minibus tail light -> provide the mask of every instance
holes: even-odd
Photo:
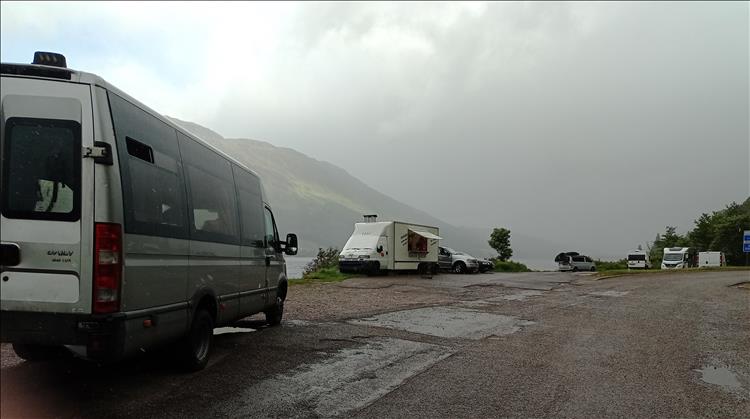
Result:
[[[119,311],[121,277],[122,273],[122,230],[120,224],[102,223],[95,223],[94,258],[93,305],[93,312],[99,314]]]

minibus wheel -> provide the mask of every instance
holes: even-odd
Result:
[[[275,326],[280,324],[282,320],[284,307],[284,301],[281,296],[277,295],[275,303],[272,308],[265,312],[266,321],[269,326]]]
[[[186,371],[191,372],[198,371],[204,368],[208,362],[213,344],[213,338],[214,320],[210,313],[205,309],[199,309],[195,315],[188,334],[181,344],[182,353],[182,366]]]

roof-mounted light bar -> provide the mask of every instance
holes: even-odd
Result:
[[[32,64],[43,65],[56,67],[67,68],[66,59],[62,54],[49,52],[37,51],[34,54],[34,59]]]

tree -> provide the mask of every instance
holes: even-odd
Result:
[[[696,247],[698,251],[707,251],[712,249],[710,247],[713,240],[715,232],[714,224],[715,220],[711,215],[704,213],[695,221],[695,227],[688,235],[692,246]]]
[[[663,249],[671,247],[685,247],[690,246],[688,238],[677,234],[675,226],[666,226],[664,235],[657,234],[655,239],[650,249],[650,260],[655,265],[660,265],[663,257]]]
[[[498,253],[498,259],[501,261],[507,261],[513,254],[510,243],[510,237],[511,233],[510,230],[503,228],[494,228],[491,234],[488,242],[489,246],[496,250]]]

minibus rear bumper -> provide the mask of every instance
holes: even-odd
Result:
[[[120,359],[123,355],[121,350],[125,337],[125,317],[121,315],[89,315],[12,311],[0,311],[0,341],[8,343],[33,344],[54,346],[61,345],[86,346],[86,356],[91,359],[104,361]]]

